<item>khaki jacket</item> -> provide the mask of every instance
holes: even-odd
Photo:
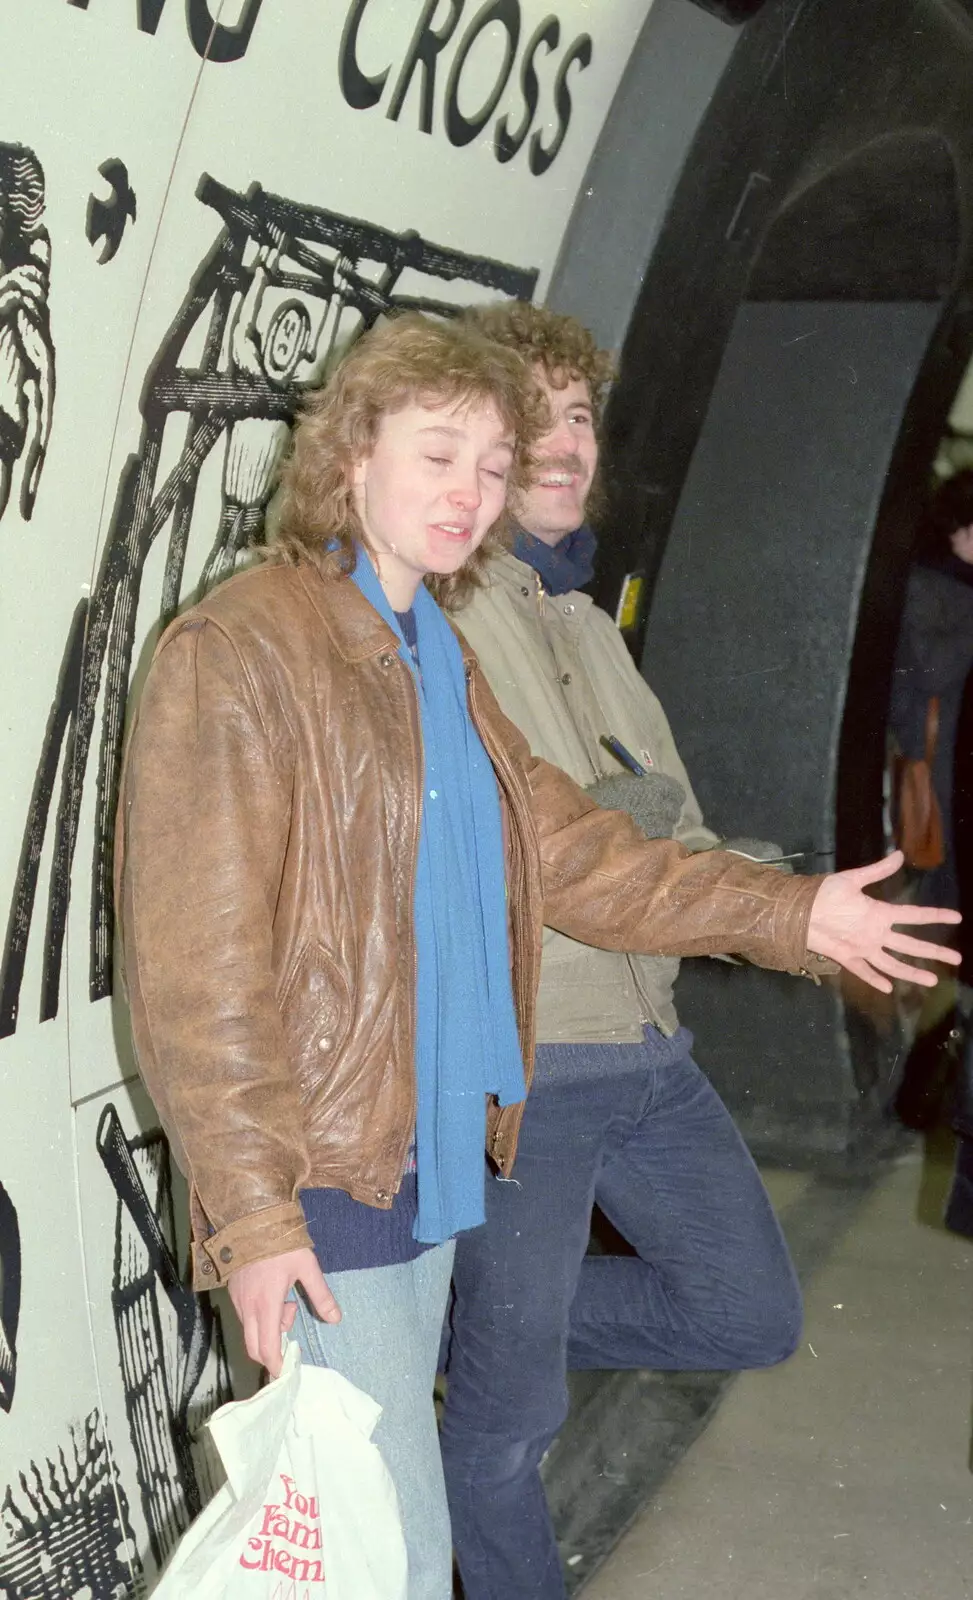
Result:
[[[490,563],[489,581],[456,616],[456,622],[471,645],[503,711],[517,724],[534,753],[560,767],[582,787],[623,769],[599,739],[614,733],[639,761],[678,780],[687,793],[673,836],[692,850],[711,849],[719,840],[705,825],[661,704],[638,672],[619,631],[607,614],[582,592],[547,596],[532,568],[508,552]],[[639,957],[590,947],[545,928],[537,1018],[538,1043],[637,1042],[647,1020],[671,1036],[678,1024],[672,994],[679,961],[671,956]]]
[[[190,1187],[196,1285],[209,1288],[248,1262],[309,1243],[298,1193],[305,1186],[339,1186],[361,1201],[387,1209],[399,1186],[415,1118],[413,885],[420,823],[422,752],[416,692],[391,631],[350,581],[328,581],[309,564],[264,566],[233,578],[169,627],[156,649],[129,744],[117,818],[116,885],[124,968],[139,1066]],[[471,652],[464,650],[469,712],[495,768],[504,815],[514,997],[529,1082],[533,1059],[542,922],[610,949],[706,953],[729,948],[765,965],[798,971],[805,966],[807,925],[818,880],[785,877],[725,853],[691,856],[675,841],[647,842],[626,816],[598,808],[562,773],[537,757],[501,712]],[[505,1174],[513,1162],[522,1107],[489,1108],[487,1153]]]

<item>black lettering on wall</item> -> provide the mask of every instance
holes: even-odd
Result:
[[[362,72],[357,60],[357,48],[358,34],[363,14],[370,0],[354,0],[346,19],[339,47],[339,84],[343,97],[352,109],[367,110],[377,104],[380,99],[390,72],[390,66],[372,78]]]
[[[439,29],[432,27],[432,20],[438,8],[439,0],[428,0],[416,27],[399,76],[387,114],[390,121],[398,119],[416,68],[421,67],[422,78],[419,128],[426,134],[432,133],[436,67],[437,57],[449,42],[462,15],[464,0],[449,0],[450,14]]]
[[[233,25],[217,23],[211,14],[207,0],[185,0],[187,29],[193,46],[200,58],[217,63],[226,63],[240,60],[246,53],[263,0],[247,0],[239,21]],[[138,30],[154,36],[157,31],[167,0],[137,0],[136,19]],[[90,0],[68,0],[68,4],[81,9],[88,9]]]
[[[567,80],[568,70],[577,62],[580,72],[589,66],[593,55],[592,37],[584,33],[576,39],[562,61],[557,74],[554,89],[555,107],[558,119],[558,126],[551,144],[545,147],[542,134],[539,130],[531,137],[529,149],[529,165],[531,173],[538,177],[546,172],[558,155],[567,132],[572,112],[572,102]]]
[[[207,0],[187,0],[187,21],[191,42],[199,57],[215,63],[228,63],[242,59],[248,48],[263,0],[247,0],[238,23],[232,26],[216,23],[211,16]]]
[[[137,0],[136,17],[138,30],[152,35],[156,33],[167,0]],[[88,10],[89,0],[68,0],[69,5]]]
[[[516,131],[511,133],[508,116],[501,117],[496,125],[494,147],[496,158],[504,164],[517,154],[527,137],[537,110],[540,94],[540,87],[535,64],[537,52],[543,44],[549,54],[558,46],[560,39],[560,23],[556,15],[550,14],[540,22],[528,41],[521,67],[520,84],[525,106],[524,114]]]
[[[454,146],[461,147],[471,142],[480,134],[492,115],[507,85],[519,43],[521,23],[519,0],[488,0],[473,21],[456,54],[448,80],[445,103],[445,122],[447,137]],[[497,21],[506,31],[506,50],[499,75],[485,102],[474,116],[468,119],[460,112],[458,101],[460,80],[471,49],[484,30]]]

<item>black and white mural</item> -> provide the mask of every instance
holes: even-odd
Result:
[[[446,315],[475,300],[544,295],[599,130],[651,0],[613,0],[609,29],[583,0],[286,0],[8,0],[0,65],[0,667],[5,778],[0,790],[0,1538],[0,1595],[7,1600],[126,1600],[149,1592],[156,1572],[215,1486],[203,1425],[214,1409],[256,1380],[236,1362],[236,1332],[213,1302],[188,1290],[184,1188],[135,1072],[113,970],[112,837],[126,719],[154,638],[176,611],[231,572],[261,538],[291,420],[302,396],[377,318],[410,307]]]
[[[110,189],[109,197],[103,200],[93,191],[88,200],[85,232],[89,243],[98,250],[98,263],[103,265],[112,260],[118,251],[128,222],[135,221],[137,214],[136,195],[131,186],[125,162],[115,157],[100,163],[98,171]]]
[[[5,1188],[0,1183],[0,1410],[10,1413],[13,1405],[16,1381],[17,1359],[17,1338],[20,1310],[21,1278],[21,1257],[20,1232],[16,1209]]]
[[[6,1489],[0,1507],[0,1522],[7,1542],[0,1556],[0,1592],[9,1600],[77,1600],[80,1595],[94,1600],[139,1600],[144,1593],[143,1570],[129,1518],[126,1497],[117,1484],[100,1414],[96,1409],[81,1422],[70,1426],[55,1458],[29,1464]]]
[[[530,298],[538,272],[455,251],[410,232],[400,234],[263,191],[257,184],[241,195],[204,173],[196,196],[224,225],[200,264],[144,379],[140,446],[126,461],[119,479],[111,527],[90,601],[78,607],[70,625],[26,821],[20,867],[14,884],[0,982],[0,1038],[17,1026],[27,943],[35,914],[39,865],[53,806],[55,774],[60,771],[39,1008],[40,1021],[57,1015],[67,912],[84,784],[97,738],[97,800],[91,887],[90,998],[104,998],[112,988],[112,845],[116,794],[144,568],[155,540],[165,538],[166,552],[157,620],[165,626],[186,592],[186,564],[201,471],[213,451],[221,451],[221,506],[202,568],[189,585],[198,593],[225,575],[259,534],[291,419],[303,389],[322,378],[330,361],[382,315],[407,307],[447,313],[455,306],[436,297],[436,283],[460,281],[484,293]],[[168,433],[180,426],[178,453],[167,472],[160,469]],[[95,734],[96,710],[103,695],[100,734]]]
[[[52,423],[55,387],[55,352],[51,334],[48,302],[51,266],[51,239],[44,221],[46,198],[43,168],[33,150],[24,145],[0,143],[0,520],[5,513],[12,492],[16,494],[23,520],[31,520],[43,470]]]
[[[192,1293],[177,1251],[169,1150],[162,1132],[128,1139],[114,1104],[107,1105],[97,1127],[97,1149],[117,1197],[114,1265],[111,1294],[126,1412],[137,1465],[138,1486],[153,1556],[161,1566],[194,1516],[216,1488],[202,1433],[203,1424],[217,1407],[232,1398],[222,1328],[209,1299]]]

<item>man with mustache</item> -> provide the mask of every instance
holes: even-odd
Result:
[[[756,1168],[719,1097],[691,1058],[691,1035],[678,1024],[671,993],[679,962],[596,950],[545,928],[538,1011],[538,1052],[514,1179],[487,1182],[486,1227],[461,1235],[457,1248],[442,1440],[454,1542],[467,1600],[561,1600],[566,1591],[538,1467],[567,1413],[566,1368],[743,1369],[780,1363],[794,1351],[802,1329],[800,1292],[782,1235]],[[606,805],[628,810],[650,836],[671,835],[694,851],[719,842],[704,823],[660,703],[640,676],[614,623],[579,589],[592,577],[595,537],[584,518],[597,472],[600,404],[612,373],[611,359],[575,319],[515,302],[471,314],[482,329],[528,356],[552,409],[553,427],[540,444],[534,482],[514,508],[518,523],[513,549],[491,560],[485,585],[456,617],[504,711],[526,736],[534,753],[556,763]],[[633,1256],[585,1255],[595,1202],[636,1251]],[[618,737],[650,778],[626,776],[601,739]]]

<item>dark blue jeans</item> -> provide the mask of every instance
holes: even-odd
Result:
[[[801,1331],[801,1296],[782,1236],[758,1173],[725,1107],[689,1054],[692,1038],[683,1030],[669,1041],[649,1029],[646,1046],[632,1048],[638,1071],[539,1088],[528,1100],[513,1180],[487,1179],[487,1225],[460,1236],[457,1243],[442,1448],[455,1549],[467,1600],[561,1600],[566,1591],[538,1467],[567,1414],[566,1368],[736,1369],[772,1365],[794,1352]],[[586,1255],[594,1202],[638,1253],[632,1257]]]

